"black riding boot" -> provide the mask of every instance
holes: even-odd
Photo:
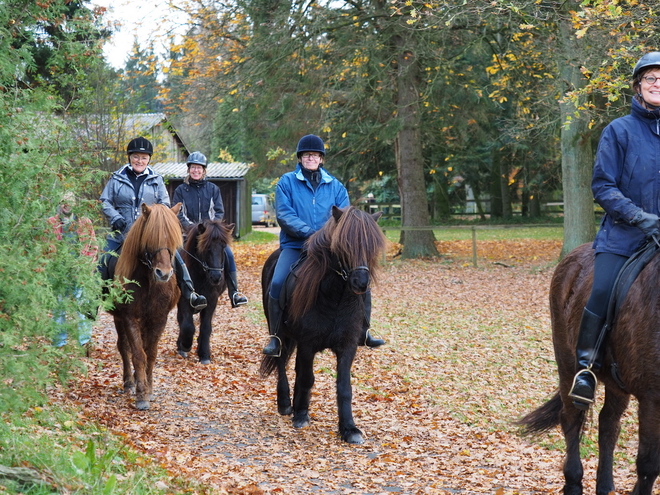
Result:
[[[185,300],[189,301],[190,304],[193,309],[193,314],[198,313],[208,305],[205,296],[195,293],[194,286],[187,268],[178,251],[175,254],[175,268],[178,285]]]
[[[238,291],[237,272],[227,272],[227,289],[229,298],[231,303],[231,307],[234,308],[238,306],[247,304],[248,300],[242,293]]]
[[[362,333],[359,345],[374,348],[384,345],[386,342],[382,339],[372,337],[369,331],[370,326],[371,314],[371,293],[368,289],[364,296],[364,305],[365,313],[364,317]]]
[[[281,339],[277,336],[282,317],[282,311],[280,307],[278,299],[272,298],[269,294],[268,299],[268,319],[270,339],[267,345],[263,350],[263,354],[273,357],[279,357],[281,354]]]
[[[573,401],[576,408],[583,410],[587,410],[594,401],[597,382],[596,376],[592,370],[598,370],[600,366],[599,352],[601,333],[604,328],[605,320],[590,311],[584,307],[577,342],[576,354],[577,364],[579,370],[574,378],[572,387],[569,396]]]

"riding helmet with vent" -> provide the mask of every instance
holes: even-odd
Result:
[[[633,71],[632,78],[635,79],[640,73],[644,69],[651,67],[660,67],[660,52],[654,51],[655,52],[650,52],[642,56],[636,64]]]
[[[133,153],[143,153],[147,154],[151,156],[153,153],[153,147],[150,141],[143,137],[139,137],[130,141],[127,147],[127,154],[129,155]]]
[[[198,151],[195,151],[189,155],[187,160],[187,164],[189,167],[192,163],[193,164],[199,165],[205,168],[207,167],[207,159],[205,155]]]
[[[300,155],[305,152],[317,152],[321,154],[321,156],[325,156],[325,148],[323,140],[319,137],[315,135],[310,134],[304,136],[300,139],[298,144],[296,153],[298,158],[300,158]]]

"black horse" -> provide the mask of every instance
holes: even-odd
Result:
[[[362,333],[365,315],[364,295],[377,272],[379,259],[386,245],[386,239],[376,223],[381,213],[371,215],[352,206],[343,210],[333,207],[332,215],[323,228],[309,238],[306,244],[306,254],[288,280],[283,292],[289,295],[278,332],[282,342],[281,357],[264,356],[261,365],[262,376],[266,376],[278,369],[277,394],[278,412],[283,415],[293,414],[293,426],[300,428],[308,425],[310,421],[308,410],[314,381],[313,361],[317,352],[330,348],[337,357],[337,376],[336,380],[339,421],[339,434],[344,442],[359,444],[364,442],[362,433],[355,425],[352,413],[352,394],[350,371]],[[267,259],[262,272],[262,286],[265,312],[268,319],[267,301],[270,283],[279,253],[278,249]],[[297,346],[295,387],[292,405],[286,365]]]
[[[193,284],[199,294],[205,295],[208,304],[200,313],[200,327],[197,350],[198,358],[202,364],[210,364],[211,360],[210,338],[212,331],[211,323],[219,297],[227,288],[224,270],[225,264],[225,247],[230,244],[234,224],[228,225],[221,221],[216,220],[194,225],[188,233],[185,247],[182,253],[182,257],[189,270]],[[192,310],[189,301],[180,298],[178,304],[177,318],[179,326],[179,336],[177,342],[177,352],[185,358],[191,350],[196,329],[194,324]]]
[[[637,460],[637,482],[632,493],[636,495],[650,495],[660,470],[660,354],[660,285],[658,281],[660,270],[660,257],[656,255],[640,273],[620,305],[609,335],[602,368],[595,373],[605,387],[604,403],[599,415],[598,437],[599,451],[596,492],[600,495],[614,493],[613,470],[613,453],[620,429],[620,420],[632,395],[638,399],[639,441]],[[570,252],[558,265],[553,276],[550,289],[550,305],[553,341],[559,376],[559,389],[549,401],[519,421],[528,433],[540,433],[560,424],[565,438],[567,453],[563,469],[565,480],[564,495],[582,495],[583,468],[580,458],[580,437],[586,418],[585,411],[577,409],[568,395],[577,369],[575,353],[577,336],[582,313],[590,293],[593,280],[594,253],[591,244],[585,244]]]

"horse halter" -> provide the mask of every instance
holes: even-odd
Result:
[[[153,269],[153,259],[159,252],[163,250],[167,250],[170,256],[170,262],[172,263],[174,257],[171,250],[165,247],[161,247],[163,248],[159,248],[152,253],[145,251],[143,255],[139,260],[150,269]]]
[[[211,267],[205,262],[201,260],[196,257],[191,253],[185,249],[182,248],[181,250],[188,254],[191,258],[199,263],[202,267],[205,272],[211,272],[216,271],[223,272],[224,270],[224,266],[225,258],[224,256],[222,257],[223,261],[220,267]]]
[[[331,268],[334,272],[338,274],[344,281],[348,281],[348,279],[352,273],[362,270],[363,271],[370,272],[369,267],[365,265],[361,265],[349,270],[344,269],[341,260],[337,259],[339,267],[338,269]]]

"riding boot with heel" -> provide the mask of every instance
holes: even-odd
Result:
[[[232,309],[238,306],[247,304],[248,300],[238,289],[237,272],[227,272],[227,289]]]
[[[178,285],[185,300],[189,301],[194,314],[198,313],[207,306],[207,302],[206,297],[195,292],[194,286],[187,268],[178,251],[175,256],[175,268]]]
[[[369,330],[371,317],[371,292],[367,291],[364,296],[364,305],[365,313],[363,323],[362,334],[358,345],[373,348],[379,347],[387,343],[382,339],[372,337]]]
[[[574,406],[581,410],[588,410],[594,400],[597,381],[594,371],[599,369],[601,364],[599,353],[603,336],[601,334],[605,329],[605,320],[584,307],[578,336],[576,352],[577,366],[579,370],[574,378],[572,387],[568,395],[573,401]]]
[[[273,357],[280,357],[281,353],[281,341],[278,335],[279,328],[282,317],[282,310],[280,307],[279,300],[274,298],[269,295],[268,298],[268,320],[270,339],[267,345],[263,349],[263,354]]]

